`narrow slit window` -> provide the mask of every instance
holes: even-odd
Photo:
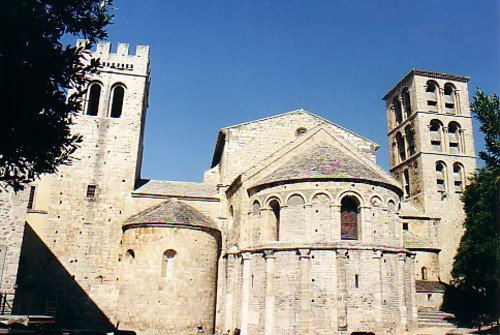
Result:
[[[34,205],[35,196],[36,188],[35,186],[31,186],[30,189],[29,197],[27,207],[27,209],[33,209]]]

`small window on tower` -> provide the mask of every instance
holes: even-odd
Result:
[[[30,188],[29,201],[28,199],[27,209],[33,209],[34,205],[35,194],[36,188],[35,186],[31,186]]]
[[[96,192],[97,186],[95,185],[88,185],[86,195],[87,199],[94,199],[96,196]]]
[[[408,231],[408,224],[409,223],[405,222],[403,224],[403,231]]]

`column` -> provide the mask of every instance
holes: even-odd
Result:
[[[454,92],[455,96],[454,95],[455,109],[455,114],[458,115],[462,115],[462,109],[460,95],[459,90],[455,90]]]
[[[373,255],[373,266],[375,274],[374,278],[376,278],[376,282],[374,290],[374,299],[375,319],[380,322],[380,326],[382,326],[383,310],[383,294],[382,271],[382,258],[383,254],[381,250],[374,250]],[[378,327],[382,329],[384,327]]]
[[[341,238],[341,205],[339,204],[332,204],[331,206],[330,204],[331,213],[332,231],[331,240],[334,241],[339,241]]]
[[[310,249],[299,249],[298,251],[299,255],[300,267],[300,325],[299,327],[301,335],[305,335],[309,334],[310,322],[310,299],[311,299],[309,283],[310,271]]]
[[[346,263],[348,256],[348,251],[344,249],[339,249],[337,253],[337,262],[338,284],[338,331],[342,333],[339,334],[344,334],[347,330],[347,296],[346,267]]]
[[[402,121],[401,123],[405,121],[406,119],[406,113],[402,96],[399,96],[398,99],[397,99],[400,106],[400,110],[402,115],[401,116]]]
[[[449,144],[448,131],[448,127],[445,125],[443,125],[442,130],[443,137],[442,140],[442,149],[441,151],[445,153],[448,153],[449,149]]]
[[[266,264],[266,284],[265,307],[265,335],[274,335],[274,306],[275,302],[274,293],[274,277],[275,259],[274,250],[264,250],[264,256]]]
[[[398,295],[400,315],[400,325],[402,331],[406,331],[407,321],[408,321],[407,316],[407,309],[405,295],[405,253],[399,253],[398,256],[397,272],[398,274]]]
[[[224,331],[233,330],[233,319],[234,297],[234,291],[236,287],[235,282],[237,277],[236,258],[236,254],[228,254],[226,260],[227,264],[226,279],[226,298],[224,324]]]
[[[438,113],[444,113],[445,109],[443,96],[444,92],[444,88],[440,88],[442,87],[438,88],[437,100],[438,102]]]
[[[227,264],[226,279],[225,316],[224,327],[224,331],[233,330],[234,328],[233,322],[234,300],[234,294],[237,286],[236,286],[238,274],[237,264],[236,260],[238,255],[232,254],[228,254],[226,260]]]
[[[251,253],[246,252],[242,254],[243,269],[242,278],[242,290],[241,313],[241,335],[247,335],[248,333],[249,307],[250,283],[251,280],[250,277],[251,276],[250,271]]]
[[[412,253],[410,256],[411,261],[412,265],[409,272],[411,286],[410,284],[410,292],[411,301],[409,302],[411,305],[411,322],[412,328],[416,328],[417,326],[418,318],[417,299],[415,275],[414,267],[415,257],[416,253]]]

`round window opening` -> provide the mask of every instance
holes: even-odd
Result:
[[[302,135],[307,132],[307,129],[303,127],[301,127],[297,129],[296,132],[296,136],[298,136]]]

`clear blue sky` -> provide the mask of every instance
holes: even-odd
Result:
[[[296,109],[303,108],[350,129],[380,144],[377,161],[383,168],[388,169],[385,110],[381,97],[413,67],[471,76],[470,92],[480,85],[487,93],[499,93],[499,1],[266,1],[145,1],[115,0],[114,23],[109,29],[109,41],[151,45],[152,81],[145,137],[145,147],[142,177],[156,179],[201,181],[204,170],[209,168],[218,130],[223,127]],[[476,124],[476,150],[484,145]]]

